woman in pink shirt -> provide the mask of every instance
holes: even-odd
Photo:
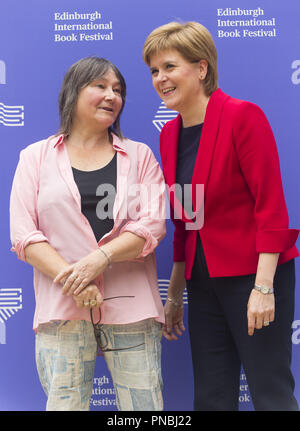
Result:
[[[39,376],[48,398],[46,410],[89,410],[97,348],[95,335],[104,355],[114,383],[118,410],[162,410],[160,353],[161,326],[164,321],[163,307],[158,289],[154,249],[165,235],[164,183],[160,167],[151,150],[144,144],[123,138],[120,127],[120,116],[125,104],[126,84],[119,70],[107,60],[95,56],[80,60],[71,66],[65,76],[59,97],[60,129],[56,135],[30,145],[21,152],[12,187],[10,212],[12,249],[20,259],[33,266],[36,304],[33,327],[36,333],[36,357]]]

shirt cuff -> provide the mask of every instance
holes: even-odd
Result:
[[[29,244],[41,242],[48,242],[48,240],[43,234],[41,231],[34,231],[29,234],[24,238],[22,240],[16,241],[14,245],[12,246],[11,251],[15,252],[20,260],[26,261],[25,254],[25,249]]]
[[[137,226],[133,223],[129,223],[123,228],[122,228],[120,233],[122,233],[126,231],[134,234],[145,239],[145,243],[142,251],[135,259],[143,258],[152,253],[158,244],[158,241],[148,229],[141,225]]]

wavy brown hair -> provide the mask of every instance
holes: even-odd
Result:
[[[71,66],[65,74],[59,96],[59,104],[60,126],[57,134],[63,134],[67,136],[70,134],[72,128],[74,113],[80,90],[91,83],[91,82],[101,78],[111,69],[115,74],[120,83],[121,89],[122,106],[117,118],[113,124],[109,129],[110,134],[112,132],[122,139],[123,137],[120,126],[120,117],[125,105],[126,93],[126,83],[124,78],[118,68],[108,60],[100,57],[87,57],[78,61]]]

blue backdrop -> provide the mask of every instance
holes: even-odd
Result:
[[[82,0],[26,0],[11,0],[1,5],[0,26],[0,90],[1,184],[2,188],[0,222],[1,235],[0,328],[0,410],[44,410],[46,399],[39,382],[35,366],[32,324],[34,305],[31,268],[17,259],[10,249],[8,208],[10,189],[20,150],[31,143],[55,133],[58,127],[57,99],[63,76],[71,64],[83,57],[94,55],[106,57],[116,64],[125,76],[128,87],[127,103],[122,118],[122,128],[126,136],[149,144],[159,160],[159,130],[172,113],[166,112],[152,87],[150,74],[142,59],[142,48],[145,39],[152,29],[172,20],[197,20],[209,28],[215,40],[219,56],[219,85],[226,92],[235,97],[255,102],[264,110],[271,124],[277,141],[286,198],[292,227],[300,227],[298,190],[299,186],[300,86],[300,56],[299,52],[300,32],[300,0],[291,0],[287,3],[262,0],[253,7],[253,0],[184,0],[153,0],[147,3],[136,0],[86,0],[83,5]],[[192,410],[192,374],[188,332],[177,342],[163,341],[163,367],[165,410]],[[92,410],[116,410],[112,383],[103,358],[98,356],[91,405]],[[158,272],[161,294],[164,299],[172,263],[171,241],[173,228],[168,220],[168,234],[157,250]],[[293,325],[293,369],[296,380],[296,397],[300,403],[300,333],[299,294],[297,291],[295,319]],[[240,410],[251,410],[252,406],[245,375],[241,372]],[[299,258],[295,263],[299,280]]]

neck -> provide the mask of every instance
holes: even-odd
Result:
[[[182,118],[182,121],[183,127],[191,127],[195,125],[203,123],[205,118],[206,111],[209,100],[209,96],[207,96],[203,94],[201,94],[197,99],[193,101],[193,104],[189,103],[187,107],[180,110],[180,114]]]
[[[97,131],[97,132],[79,128],[73,127],[70,134],[67,139],[68,143],[74,146],[85,148],[103,147],[111,144],[110,135],[109,137],[108,129],[101,131]]]

